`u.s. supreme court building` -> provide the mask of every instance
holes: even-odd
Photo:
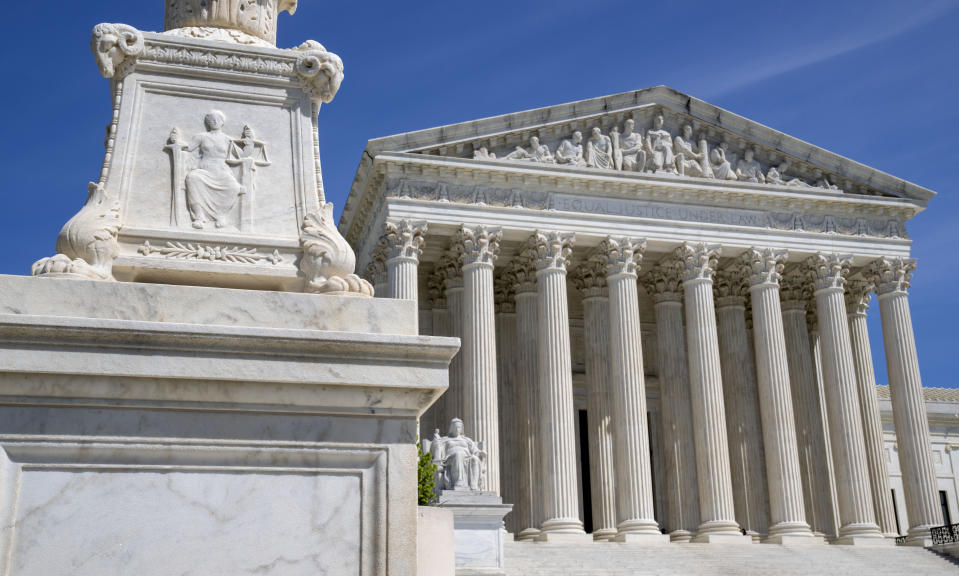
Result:
[[[459,416],[491,455],[486,485],[515,506],[505,523],[517,540],[662,539],[693,542],[818,540],[842,544],[874,544],[902,533],[913,543],[928,542],[930,528],[944,523],[911,321],[909,282],[915,268],[905,227],[935,193],[665,87],[654,88],[373,140],[364,154],[339,225],[378,296],[418,301],[420,333],[461,337],[463,346],[450,367],[450,388],[420,420],[424,437]],[[881,314],[901,490],[892,491],[865,315]]]

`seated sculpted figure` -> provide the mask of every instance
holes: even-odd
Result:
[[[186,152],[198,152],[199,158],[198,167],[188,173],[185,180],[187,204],[194,228],[202,229],[208,221],[212,220],[217,228],[222,228],[229,223],[230,214],[244,188],[237,180],[228,162],[235,139],[223,133],[222,128],[226,120],[225,115],[219,111],[214,111],[207,114],[204,119],[206,133],[198,135],[188,148]]]
[[[547,145],[541,145],[538,137],[532,136],[529,142],[529,148],[527,149],[517,146],[514,151],[504,157],[508,160],[522,160],[535,162],[554,163],[555,160]]]
[[[473,159],[478,160],[496,160],[496,154],[489,152],[485,146],[482,146],[474,150],[473,155]]]
[[[576,130],[572,135],[571,139],[564,139],[556,150],[555,157],[557,164],[566,164],[574,166],[586,166],[586,162],[584,158],[582,133]]]
[[[609,169],[613,168],[613,146],[610,137],[603,135],[600,127],[593,127],[591,134],[591,138],[587,141],[585,155],[587,166],[599,168]]]
[[[674,140],[675,166],[678,173],[682,175],[697,177],[703,177],[712,176],[712,170],[707,161],[707,152],[705,149],[705,139],[702,143],[704,148],[698,152],[694,149],[692,140],[693,134],[692,128],[689,124],[685,124],[682,129],[682,136],[677,136]]]
[[[744,153],[744,158],[738,162],[736,170],[737,177],[741,181],[757,183],[765,183],[765,177],[762,171],[760,163],[755,160],[755,150],[747,148]]]
[[[663,115],[659,114],[654,117],[652,128],[647,133],[647,140],[646,144],[647,148],[653,168],[657,172],[675,172],[673,145],[672,139],[670,133],[663,128],[664,120]]]
[[[723,145],[712,150],[710,154],[710,159],[712,171],[715,178],[722,180],[737,180],[737,176],[726,156],[726,149]]]
[[[469,490],[476,491],[485,490],[485,463],[486,453],[480,444],[463,435],[463,422],[455,417],[450,424],[448,436],[444,437],[439,437],[439,430],[434,430],[434,437],[430,447],[433,462],[438,468],[439,484],[437,490]]]
[[[641,133],[635,131],[635,123],[633,119],[627,119],[624,125],[624,129],[621,136],[621,144],[619,152],[621,156],[621,170],[628,171],[636,171],[641,172],[645,170],[647,157],[646,151],[644,149],[644,140]]]

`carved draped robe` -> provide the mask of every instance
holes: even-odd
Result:
[[[444,489],[453,490],[480,490],[480,468],[479,451],[474,441],[464,436],[443,438],[439,451],[439,456],[444,468]]]
[[[607,169],[613,168],[612,145],[611,140],[608,136],[600,136],[599,140],[591,138],[587,143],[586,148],[586,162],[588,166]]]
[[[209,221],[213,221],[220,225],[224,225],[231,211],[236,204],[243,187],[237,180],[227,161],[233,140],[224,134],[208,132],[199,135],[191,149],[198,149],[200,158],[198,167],[187,174],[186,181],[187,204],[194,223]]]

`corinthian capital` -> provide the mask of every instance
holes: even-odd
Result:
[[[537,231],[528,239],[525,251],[535,262],[538,271],[558,270],[565,271],[569,261],[575,241],[575,233],[547,232]]]
[[[529,252],[524,252],[513,259],[509,267],[509,274],[508,278],[513,282],[513,290],[514,294],[536,293],[537,288],[536,283],[536,265]]]
[[[463,281],[462,268],[463,256],[462,245],[454,241],[450,248],[439,260],[435,266],[436,273],[441,276],[446,290],[463,287]]]
[[[877,294],[881,296],[893,292],[908,292],[912,275],[916,268],[916,260],[908,258],[881,258],[872,262],[867,268],[866,273],[873,281],[877,289]]]
[[[713,285],[714,296],[718,306],[744,306],[749,296],[749,285],[748,270],[739,265],[732,265],[721,270],[716,273]]]
[[[416,222],[408,220],[402,220],[398,222],[386,222],[385,227],[386,231],[383,237],[387,260],[402,258],[411,259],[418,262],[421,255],[427,229],[427,222]]]
[[[681,263],[685,281],[704,279],[711,280],[717,268],[720,246],[703,243],[686,243],[676,249],[673,254]]]
[[[780,296],[783,310],[806,310],[806,302],[811,298],[811,292],[810,283],[807,274],[799,267],[785,274],[780,281]]]
[[[516,279],[512,268],[498,271],[500,272],[494,276],[494,297],[495,309],[497,313],[511,313],[515,312],[515,304],[514,299]]]
[[[864,315],[869,308],[869,303],[872,293],[875,289],[875,285],[869,281],[861,279],[855,279],[847,282],[845,295],[847,315]]]
[[[463,265],[484,264],[492,266],[499,255],[502,233],[500,229],[490,229],[481,225],[474,227],[463,226],[457,231],[454,241],[463,247]]]
[[[808,277],[812,281],[815,291],[830,289],[843,289],[851,260],[851,256],[832,253],[825,254],[818,253],[806,259],[805,263]]]
[[[646,240],[626,237],[618,238],[608,237],[599,245],[598,252],[606,258],[606,272],[609,277],[623,275],[638,275],[640,267],[646,247]]]
[[[682,302],[683,296],[683,272],[679,261],[673,258],[668,257],[659,263],[648,273],[643,277],[642,281],[647,294],[651,296],[655,303],[668,302]]]
[[[584,298],[601,297],[608,297],[607,270],[607,266],[605,257],[598,255],[580,265],[572,276],[574,286],[583,294]]]
[[[751,287],[764,284],[778,285],[781,278],[788,252],[784,250],[769,248],[751,248],[743,253],[740,259],[740,266]]]

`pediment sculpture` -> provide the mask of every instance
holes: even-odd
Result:
[[[487,455],[481,442],[476,442],[463,434],[464,427],[461,419],[452,418],[447,436],[440,436],[439,429],[435,430],[432,440],[424,440],[424,450],[429,452],[436,467],[435,489],[438,494],[444,490],[461,491],[484,491],[486,487],[486,465]]]
[[[698,127],[682,118],[678,118],[679,128],[675,134],[666,127],[666,119],[663,113],[655,113],[646,132],[637,128],[636,120],[627,117],[621,128],[615,124],[606,133],[600,125],[593,126],[585,140],[582,132],[575,130],[557,141],[554,149],[539,136],[531,136],[527,147],[517,146],[509,153],[499,156],[485,142],[474,143],[473,160],[488,161],[533,162],[613,171],[632,172],[745,182],[781,186],[839,190],[835,180],[818,169],[786,158],[774,151],[764,151],[739,139],[737,152],[726,138],[718,142],[716,133],[708,127]]]

